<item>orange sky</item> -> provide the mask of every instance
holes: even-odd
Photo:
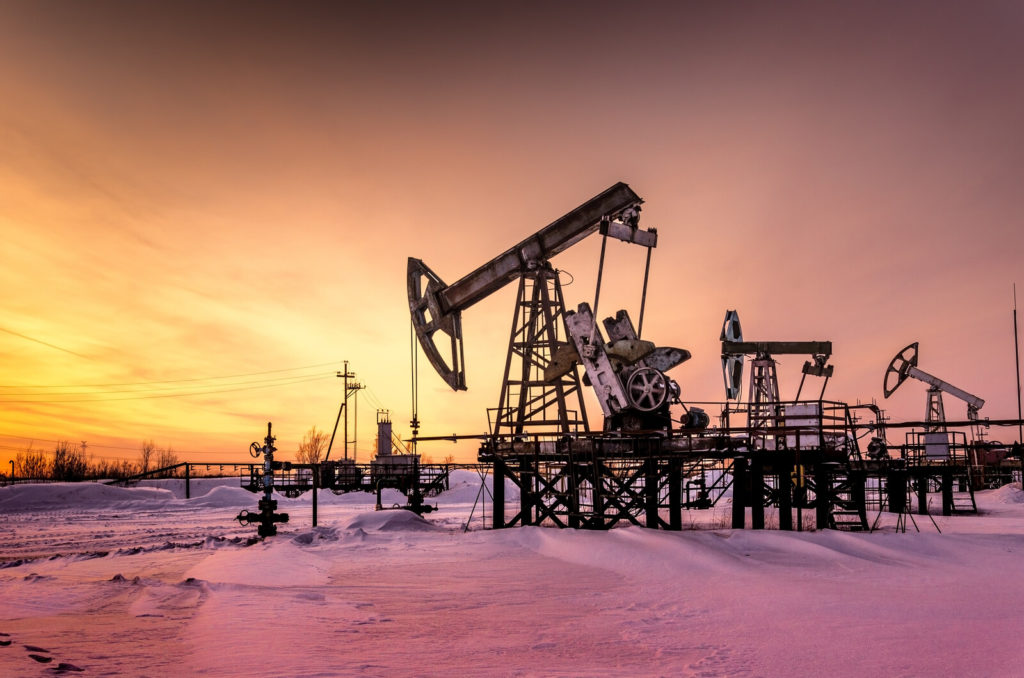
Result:
[[[406,257],[416,255],[449,283],[617,181],[625,181],[646,200],[642,224],[658,227],[644,337],[691,350],[694,358],[673,372],[687,401],[722,399],[718,336],[725,308],[739,309],[748,340],[830,339],[836,372],[826,395],[838,399],[881,399],[881,375],[894,353],[913,340],[921,342],[921,367],[986,399],[983,417],[1015,417],[1011,283],[1020,280],[1024,97],[1024,12],[1017,3],[836,3],[832,4],[538,3],[224,4],[6,3],[0,6],[0,351],[0,463],[29,440],[87,440],[96,456],[132,456],[143,438],[172,446],[190,459],[240,460],[272,419],[283,451],[292,451],[308,426],[332,427],[342,388],[333,374],[344,359],[370,389],[360,396],[360,456],[370,453],[375,407],[391,408],[398,432],[408,435],[410,396]],[[511,286],[467,311],[463,318],[469,391],[455,394],[423,362],[420,413],[424,434],[484,432],[487,408],[496,405],[515,291]],[[644,253],[616,243],[609,251],[601,309],[637,311]],[[569,305],[592,300],[599,242],[594,237],[554,260],[577,281],[565,290]],[[895,418],[922,418],[926,388],[911,383],[884,404]],[[803,357],[780,360],[782,396],[793,397]],[[476,448],[464,443],[423,451],[472,461]],[[227,391],[180,398],[144,398],[190,390]],[[320,378],[282,386],[267,379],[305,376]],[[960,419],[963,405],[949,399],[946,413]],[[85,389],[81,384],[149,384]],[[24,396],[42,391],[94,395]]]

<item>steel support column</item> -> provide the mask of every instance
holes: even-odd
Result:
[[[789,531],[793,530],[792,503],[792,485],[793,455],[790,451],[780,455],[776,462],[776,471],[778,480],[776,488],[777,502],[779,517],[779,529]]]
[[[750,468],[750,502],[752,518],[751,525],[752,529],[764,529],[765,525],[765,484],[764,465],[763,460],[760,456],[755,454],[751,461]]]
[[[733,461],[733,491],[732,514],[732,529],[745,529],[745,523],[746,487],[749,481],[747,469],[748,463],[747,459],[743,457],[736,457]]]
[[[493,464],[493,469],[492,496],[493,500],[492,521],[492,525],[494,529],[501,529],[505,527],[504,519],[505,509],[505,461],[500,457],[495,457]]]
[[[669,460],[668,472],[669,529],[677,531],[682,530],[682,480],[679,461],[676,459]]]

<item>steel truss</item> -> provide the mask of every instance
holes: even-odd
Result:
[[[550,382],[544,379],[544,371],[551,362],[558,348],[568,341],[564,326],[565,307],[557,272],[545,262],[520,277],[518,292],[498,408],[494,413],[493,434],[498,435],[531,432],[557,432],[566,433],[588,430],[580,379],[575,368]]]

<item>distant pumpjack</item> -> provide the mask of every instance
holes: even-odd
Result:
[[[927,428],[929,432],[946,432],[944,407],[942,394],[947,393],[967,403],[967,418],[972,421],[978,421],[978,412],[984,405],[984,400],[934,376],[918,368],[918,342],[914,342],[897,353],[887,368],[883,380],[883,391],[885,399],[893,394],[900,385],[910,377],[930,385],[927,393],[926,416],[925,421],[929,424]],[[979,430],[975,427],[976,435]]]
[[[781,411],[776,362],[772,355],[800,354],[812,356],[811,361],[805,361],[796,400],[800,398],[806,375],[824,377],[820,399],[835,368],[827,363],[832,351],[831,341],[744,341],[737,310],[727,310],[721,333],[723,375],[727,400],[738,399],[741,388],[744,356],[752,355],[748,403],[749,410],[748,427],[752,429],[777,426],[780,422]]]

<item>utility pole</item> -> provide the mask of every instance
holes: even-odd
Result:
[[[1018,442],[1024,445],[1024,423],[1020,422],[1022,418],[1021,399],[1020,363],[1019,350],[1018,326],[1017,317],[1016,288],[1015,282],[1013,286],[1014,306],[1013,312],[1014,326],[1015,354],[1016,364],[1017,403],[1018,415]]]
[[[348,460],[348,437],[347,433],[348,425],[348,413],[347,404],[349,392],[349,386],[348,381],[350,377],[354,377],[354,374],[350,374],[348,370],[348,362],[347,359],[344,363],[344,374],[341,375],[344,381],[343,402],[342,406],[345,412],[345,419],[343,439],[344,443],[344,458]]]
[[[343,440],[344,449],[343,456],[346,461],[349,457],[349,446],[350,440],[348,434],[349,411],[347,405],[349,399],[354,393],[356,397],[355,406],[354,437],[351,441],[353,445],[353,461],[357,455],[356,445],[358,440],[358,391],[366,388],[363,384],[354,381],[350,382],[356,375],[348,370],[348,362],[346,359],[343,371],[336,371],[336,377],[343,379],[343,396],[324,460],[328,462],[339,423],[344,411]]]
[[[348,379],[356,376],[348,371],[348,360],[344,361],[344,372],[340,371],[336,372],[336,377],[344,379],[344,387],[343,396],[327,451],[324,461],[329,460],[334,440],[343,410],[345,413],[345,426],[344,430],[345,448],[345,456],[346,460],[348,448],[347,443],[347,428],[348,418],[346,405],[349,391]]]

